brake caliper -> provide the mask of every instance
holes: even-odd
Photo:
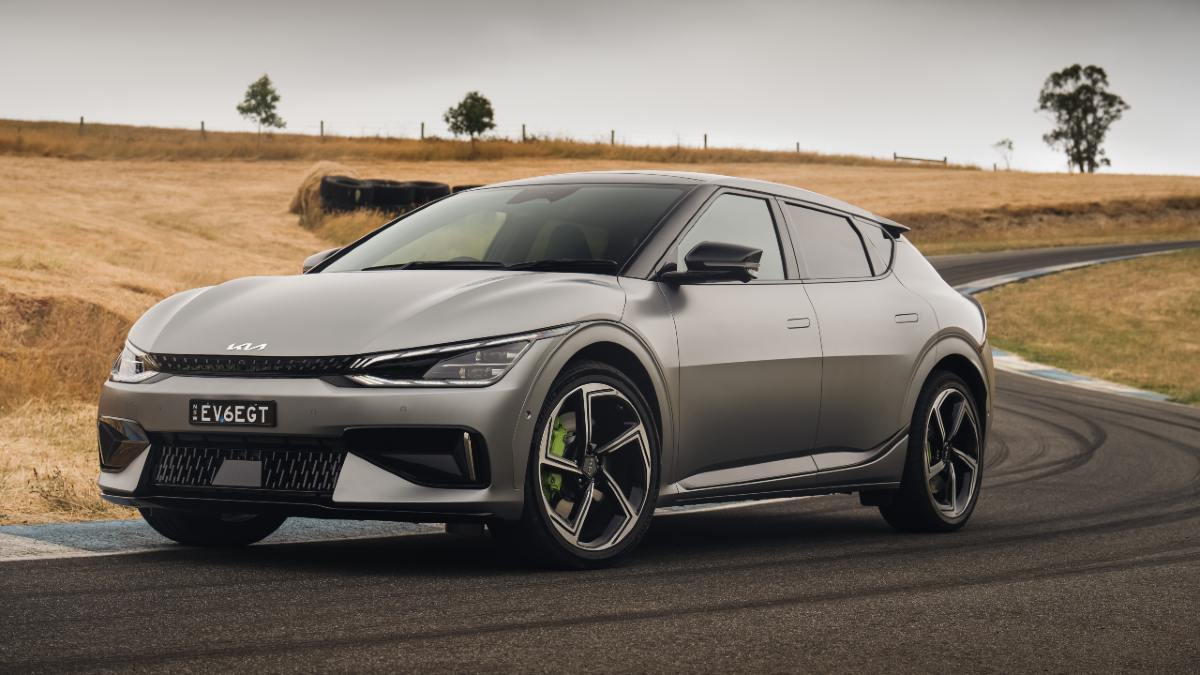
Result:
[[[564,458],[567,444],[567,437],[570,432],[563,423],[564,414],[556,418],[551,433],[549,452],[556,457]],[[548,499],[554,497],[561,491],[563,483],[563,475],[558,472],[543,472],[543,486],[545,494]]]

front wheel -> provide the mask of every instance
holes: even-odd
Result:
[[[961,378],[950,372],[936,372],[924,386],[911,422],[907,456],[901,484],[890,503],[879,507],[883,516],[893,527],[905,531],[947,532],[961,528],[971,516],[977,502],[982,478],[984,442],[979,410],[969,388]]]
[[[140,513],[146,522],[161,535],[178,543],[190,546],[223,547],[245,546],[262,540],[277,530],[287,517],[264,514],[227,514],[194,512],[161,508],[140,508]]]
[[[659,474],[659,449],[657,433],[646,401],[635,385],[621,372],[603,363],[585,362],[571,366],[558,377],[540,413],[526,476],[524,513],[519,524],[494,523],[491,528],[496,535],[506,539],[517,537],[525,553],[538,563],[555,567],[592,568],[608,565],[632,549],[647,531],[657,498]]]

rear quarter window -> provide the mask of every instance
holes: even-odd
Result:
[[[862,237],[845,216],[787,203],[785,207],[797,254],[804,260],[807,278],[818,279],[860,278],[873,276]]]
[[[886,272],[890,267],[894,252],[895,240],[881,227],[872,223],[866,222],[856,219],[855,223],[863,237],[866,244],[866,249],[875,275],[880,275]]]

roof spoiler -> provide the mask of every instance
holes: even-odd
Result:
[[[894,238],[898,238],[905,233],[911,231],[910,227],[903,225],[889,219],[877,216],[872,216],[869,220],[879,225]]]

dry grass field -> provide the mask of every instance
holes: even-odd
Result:
[[[75,123],[0,120],[0,154],[77,159],[211,160],[216,159],[272,160],[451,161],[529,158],[554,159],[606,159],[653,163],[760,162],[889,166],[890,161],[854,155],[838,155],[809,152],[790,152],[729,148],[702,149],[674,146],[639,146],[577,141],[569,139],[541,139],[523,143],[502,139],[484,139],[477,142],[431,137],[425,139],[333,136],[320,137],[288,133],[209,132],[203,135],[197,130],[86,123],[82,131]]]
[[[1200,251],[1190,250],[1080,269],[999,288],[979,296],[989,315],[992,340],[998,347],[1073,371],[1168,394],[1179,402],[1200,403]]]
[[[147,308],[172,292],[247,275],[295,273],[306,255],[355,236],[375,222],[370,215],[328,219],[315,230],[301,228],[287,206],[313,161],[218,159],[69,159],[15,154],[0,143],[0,416],[0,523],[47,521],[125,515],[96,499],[94,421],[96,394],[129,325]],[[453,184],[476,184],[556,172],[658,167],[731,174],[798,185],[838,197],[914,225],[913,239],[928,252],[1027,245],[1166,238],[1200,238],[1200,178],[1108,175],[1070,176],[901,167],[888,163],[719,162],[712,160],[663,164],[612,158],[511,157],[506,159],[402,161],[367,156],[340,160],[365,177],[439,180]]]

